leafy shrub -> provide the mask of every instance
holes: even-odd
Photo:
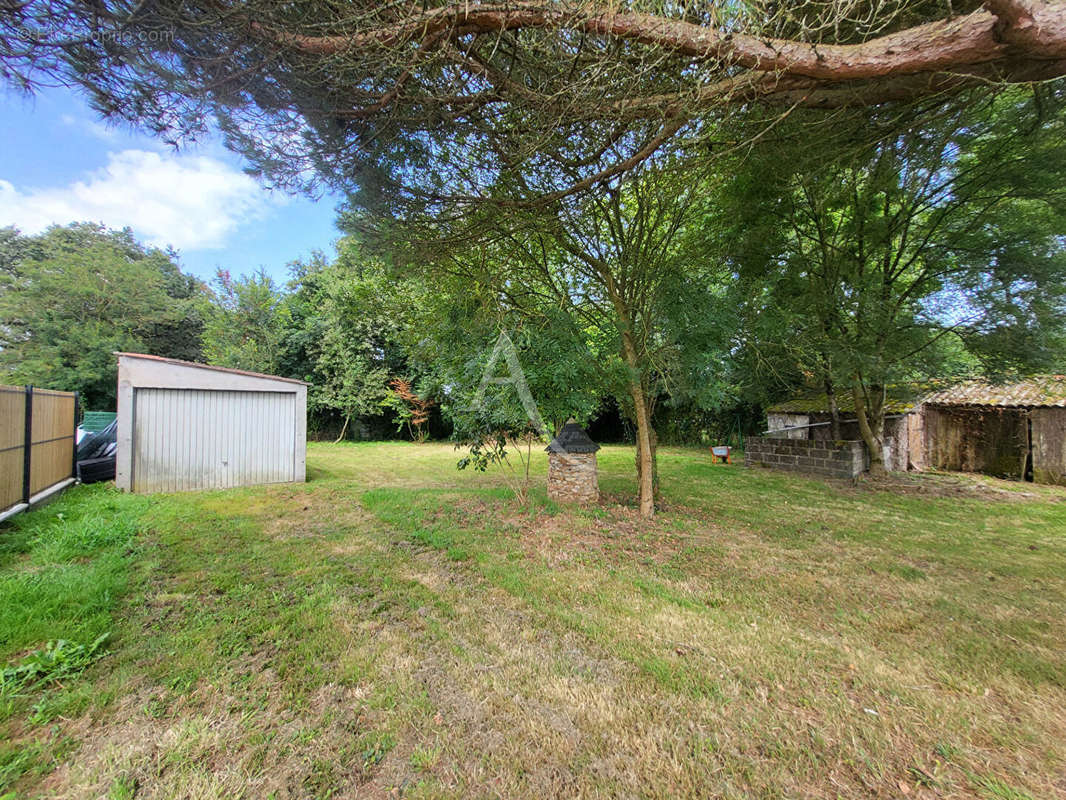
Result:
[[[49,642],[47,646],[30,654],[19,663],[0,670],[0,698],[7,698],[18,694],[31,692],[48,684],[75,676],[80,673],[101,655],[110,634],[105,632],[88,645],[79,644],[63,640]]]

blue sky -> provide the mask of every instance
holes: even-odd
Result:
[[[179,251],[183,269],[206,280],[221,266],[236,276],[263,267],[279,282],[288,279],[287,263],[318,248],[332,255],[338,232],[334,225],[337,197],[315,201],[268,191],[242,172],[243,163],[215,138],[179,152],[152,138],[102,123],[79,95],[67,89],[46,89],[30,99],[8,91],[0,92],[0,226],[14,224],[26,233],[38,232],[50,223],[66,224],[73,221],[98,221],[115,228],[130,226],[140,240],[157,246],[172,245]]]

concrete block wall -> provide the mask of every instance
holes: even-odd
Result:
[[[865,445],[860,441],[835,441],[801,440],[752,436],[745,439],[745,466],[759,466],[836,478],[854,478],[867,470],[867,459]]]

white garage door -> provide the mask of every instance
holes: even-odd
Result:
[[[194,490],[291,481],[295,480],[295,393],[139,388],[134,396],[133,489],[139,492]]]

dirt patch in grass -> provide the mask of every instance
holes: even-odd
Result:
[[[460,529],[485,530],[493,535],[513,539],[527,556],[554,568],[589,557],[620,561],[636,559],[644,561],[665,562],[685,546],[688,537],[678,529],[666,511],[651,521],[641,518],[636,508],[623,504],[604,502],[594,506],[566,506],[555,512],[532,506],[518,508],[509,501],[490,501],[477,497],[459,497],[449,500],[448,505],[429,512],[426,518],[430,524],[453,526]]]
[[[592,516],[580,513],[539,514],[533,517],[509,518],[509,523],[518,529],[523,550],[528,557],[538,560],[551,567],[557,567],[590,557],[610,562],[619,563],[635,560],[646,562],[664,563],[681,551],[688,538],[660,521],[642,521],[636,511],[623,506],[610,506],[602,509],[603,513]]]
[[[346,487],[314,487],[309,484],[300,486],[278,484],[224,494],[214,493],[203,498],[190,498],[203,510],[224,520],[244,520],[253,523],[261,534],[276,540],[299,539],[320,537],[364,523],[371,518],[361,506],[358,497]]]
[[[1066,501],[1066,489],[1017,481],[1004,480],[976,474],[925,472],[927,473],[896,472],[880,477],[864,476],[854,482],[845,483],[861,490],[879,491],[901,494],[955,498],[970,498],[996,502],[1023,502],[1035,500]]]

